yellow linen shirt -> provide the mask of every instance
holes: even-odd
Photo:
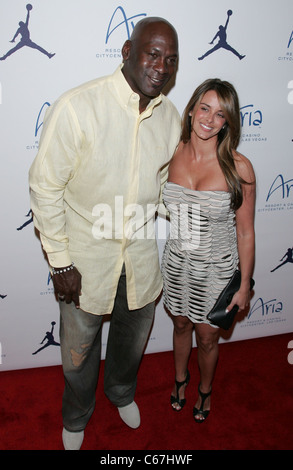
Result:
[[[122,65],[111,75],[96,79],[67,92],[48,109],[44,120],[38,153],[30,169],[31,208],[33,212],[35,226],[39,230],[42,244],[51,266],[56,267],[66,266],[73,262],[82,275],[82,294],[80,298],[80,308],[94,314],[111,314],[123,262],[126,268],[128,305],[130,309],[137,309],[156,299],[162,288],[162,284],[154,226],[154,216],[159,202],[162,176],[166,177],[166,167],[179,141],[180,129],[180,117],[174,105],[162,94],[151,101],[143,113],[139,114],[139,96],[131,90],[121,71]]]

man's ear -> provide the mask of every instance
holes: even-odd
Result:
[[[129,40],[126,40],[122,48],[122,53],[123,61],[129,60],[128,59],[129,57],[132,44],[133,43]]]

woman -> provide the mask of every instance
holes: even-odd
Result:
[[[228,309],[229,311],[236,303],[242,311],[250,302],[250,278],[253,272],[255,244],[254,229],[255,177],[252,165],[248,159],[236,151],[240,136],[240,111],[237,93],[230,83],[216,79],[209,79],[199,86],[193,94],[186,108],[183,116],[181,140],[169,167],[169,178],[164,190],[164,202],[170,214],[171,226],[170,236],[165,247],[162,262],[162,269],[164,281],[164,302],[174,321],[174,345],[175,383],[171,396],[171,403],[174,410],[180,411],[185,403],[184,392],[189,380],[188,362],[192,346],[192,332],[195,327],[200,378],[198,389],[198,398],[193,409],[194,421],[201,423],[207,418],[210,410],[211,391],[218,358],[218,347],[219,329],[210,323],[206,317],[237,267],[241,269],[241,285],[239,290],[233,297]]]

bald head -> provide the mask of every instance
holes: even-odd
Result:
[[[138,38],[143,34],[144,30],[148,32],[151,36],[152,31],[157,31],[158,28],[162,29],[162,31],[167,31],[169,28],[170,34],[174,36],[174,40],[177,44],[177,50],[178,48],[178,38],[177,33],[175,29],[172,24],[165,19],[160,17],[146,17],[138,22],[135,27],[131,35],[130,40],[134,41]]]
[[[147,17],[138,22],[134,29],[130,39],[125,42],[122,49],[122,53],[124,65],[122,71],[129,85],[140,97],[140,110],[143,111],[151,99],[159,95],[174,73],[177,67],[178,51],[178,39],[176,31],[172,25],[164,19],[159,17]]]

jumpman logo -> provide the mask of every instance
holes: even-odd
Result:
[[[273,269],[270,271],[273,272],[278,269],[285,264],[289,262],[289,263],[293,263],[293,246],[291,249],[290,246],[287,250],[287,251],[283,257],[282,257],[280,261],[284,261],[282,263],[277,266]]]
[[[228,10],[227,13],[227,20],[225,26],[220,25],[218,31],[211,42],[208,44],[213,44],[218,36],[219,40],[217,44],[211,49],[205,53],[205,54],[198,58],[198,60],[202,60],[209,55],[219,49],[222,48],[232,52],[233,53],[241,60],[245,57],[245,55],[241,55],[233,48],[227,43],[227,29],[229,21],[230,18],[232,14],[232,10]]]
[[[52,327],[50,332],[47,331],[45,336],[41,343],[39,344],[43,344],[46,339],[47,341],[47,343],[43,346],[31,354],[34,355],[35,355],[42,350],[52,345],[56,346],[60,346],[60,343],[57,343],[54,339],[53,332],[56,322],[52,321],[54,322],[51,322]]]
[[[22,230],[22,229],[28,225],[33,222],[32,210],[28,210],[30,211],[26,214],[26,217],[30,217],[29,218],[27,221],[17,228],[18,231]]]
[[[30,33],[28,27],[30,15],[30,12],[33,8],[31,4],[26,4],[27,13],[26,22],[20,21],[19,23],[19,27],[15,34],[13,38],[10,42],[13,43],[19,34],[22,37],[16,46],[8,51],[4,56],[0,57],[0,60],[5,60],[9,56],[18,50],[25,46],[35,49],[46,55],[51,59],[56,53],[48,53],[46,50],[39,46],[30,39]]]

